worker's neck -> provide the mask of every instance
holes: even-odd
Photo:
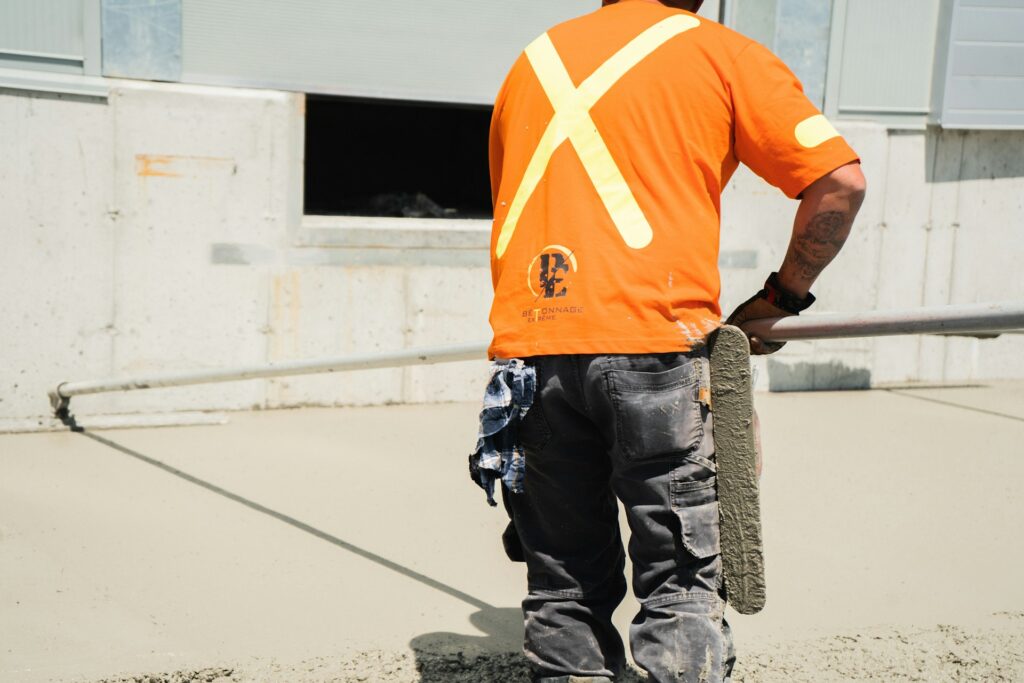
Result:
[[[691,0],[602,0],[602,5],[605,6],[622,2],[642,2],[650,4],[657,4],[688,11],[694,11],[695,3]]]

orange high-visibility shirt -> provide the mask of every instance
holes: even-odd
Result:
[[[792,198],[834,169],[858,159],[855,153],[804,95],[800,83],[778,58],[760,45],[731,30],[686,12],[639,0],[621,1],[553,28],[529,45],[513,66],[497,98],[491,127],[490,160],[494,213],[490,260],[495,294],[490,319],[494,334],[490,355],[512,357],[569,353],[651,353],[688,350],[720,324],[718,259],[721,191],[741,161]]]

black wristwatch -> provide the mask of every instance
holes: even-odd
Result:
[[[807,296],[802,298],[782,287],[779,283],[779,274],[773,271],[766,281],[763,289],[757,294],[760,298],[764,299],[776,307],[794,315],[798,314],[812,305],[815,301],[814,295],[808,292]]]

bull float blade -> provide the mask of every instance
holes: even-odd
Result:
[[[755,614],[764,607],[766,596],[758,478],[757,473],[749,342],[743,331],[733,326],[722,326],[710,336],[710,366],[713,415],[713,435],[716,449],[718,496],[720,510],[721,552],[727,597],[730,604],[741,614]]]

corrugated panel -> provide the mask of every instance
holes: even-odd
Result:
[[[85,53],[83,33],[83,0],[1,0],[0,5],[0,58],[5,62],[1,66],[11,66],[45,68],[51,70],[80,72]]]
[[[1024,129],[1024,0],[957,0],[953,13],[941,122],[945,128],[989,128]]]
[[[183,81],[272,87],[318,93],[385,98],[485,104],[491,103],[509,67],[526,44],[553,24],[597,8],[599,3],[576,0],[517,0],[513,3],[471,0],[375,0],[371,2],[347,0],[183,0]]]
[[[840,114],[927,114],[930,110],[930,97],[939,6],[938,0],[848,0],[844,4],[840,78],[837,107]]]

